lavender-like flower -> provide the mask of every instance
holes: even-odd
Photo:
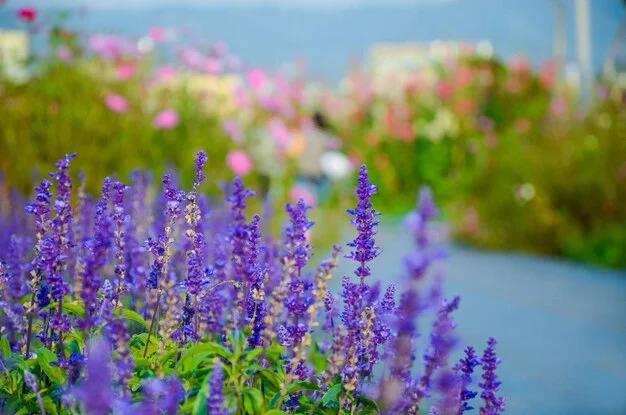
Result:
[[[437,318],[433,325],[429,348],[424,356],[424,361],[425,367],[416,390],[417,394],[416,404],[419,405],[421,399],[427,396],[430,391],[432,378],[435,370],[446,365],[449,354],[455,342],[455,338],[452,335],[452,331],[455,326],[450,314],[458,308],[460,301],[460,297],[456,296],[451,302],[444,302],[438,312]]]
[[[312,248],[308,243],[307,232],[315,223],[307,219],[307,211],[311,208],[305,204],[304,199],[299,199],[295,206],[288,203],[285,209],[289,216],[290,224],[285,230],[286,258],[294,261],[295,269],[299,278],[302,270],[306,265],[310,257],[310,252]]]
[[[379,222],[376,218],[381,214],[372,208],[371,197],[377,192],[377,187],[370,182],[366,166],[362,165],[360,169],[356,193],[358,197],[358,203],[355,209],[348,210],[348,213],[354,218],[350,221],[357,229],[358,235],[355,240],[347,245],[355,249],[346,257],[358,261],[359,265],[355,273],[360,279],[363,285],[365,277],[369,276],[371,272],[367,264],[379,255],[380,249],[375,243],[374,237],[376,233],[375,229]]]
[[[496,371],[497,367],[500,363],[500,359],[497,357],[495,349],[497,342],[493,337],[488,339],[487,343],[487,347],[484,351],[482,358],[482,368],[484,372],[482,376],[483,382],[479,384],[482,390],[481,397],[484,402],[484,406],[480,408],[480,415],[497,415],[505,411],[505,399],[502,397],[497,397],[496,394],[501,384],[497,376]]]
[[[83,405],[86,414],[93,415],[109,415],[114,405],[114,394],[112,388],[112,379],[110,365],[110,347],[106,342],[100,339],[92,340],[88,348],[86,364],[86,378],[82,384],[78,387],[75,393],[76,397]]]
[[[409,278],[413,281],[417,282],[423,280],[432,263],[437,260],[445,257],[445,252],[442,250],[436,250],[432,248],[431,233],[431,223],[438,215],[438,210],[433,199],[431,191],[429,187],[422,187],[419,192],[417,209],[408,216],[406,221],[407,227],[413,236],[415,241],[416,249],[405,258],[405,263]]]
[[[135,364],[129,345],[130,338],[126,324],[122,315],[114,319],[110,333],[111,333],[111,340],[115,347],[117,352],[117,356],[115,362],[115,380],[120,389],[120,396],[123,398],[129,398],[130,396],[128,388],[128,383],[132,377]]]
[[[255,193],[243,185],[242,180],[237,176],[232,183],[232,191],[227,200],[232,206],[231,210],[232,214],[232,222],[230,228],[229,236],[232,248],[233,279],[244,284],[244,290],[238,290],[236,301],[242,314],[245,311],[247,298],[246,293],[249,289],[245,276],[245,267],[246,269],[245,258],[246,245],[248,238],[248,226],[246,222],[245,210],[247,206],[247,199],[255,195]],[[235,316],[233,320],[237,323],[238,317]]]
[[[117,301],[120,301],[120,296],[127,290],[126,271],[126,265],[124,255],[124,244],[125,240],[124,235],[124,222],[126,218],[124,203],[124,196],[129,187],[118,181],[113,182],[113,218],[115,225],[115,249],[116,263],[114,271],[116,278],[116,297]]]
[[[54,243],[57,251],[50,268],[50,272],[47,276],[47,282],[50,288],[52,298],[59,303],[69,291],[67,284],[64,280],[63,275],[67,259],[72,242],[73,220],[71,201],[72,196],[71,191],[72,185],[72,181],[68,174],[69,167],[71,160],[75,157],[75,153],[71,155],[67,155],[56,163],[57,172],[50,175],[57,181],[57,196],[54,204],[54,208],[56,215],[52,222],[53,233],[50,237],[54,239]]]
[[[102,281],[99,274],[101,269],[106,265],[108,252],[112,245],[113,235],[112,224],[109,215],[109,205],[111,190],[113,183],[110,178],[105,178],[102,188],[102,194],[96,206],[94,229],[94,235],[92,240],[88,241],[88,246],[89,252],[83,268],[82,279],[82,287],[80,295],[85,305],[85,316],[84,327],[87,332],[93,323],[98,302],[97,299],[97,294],[102,284]]]
[[[209,395],[207,399],[207,413],[214,415],[228,415],[229,411],[225,408],[224,401],[224,376],[221,362],[217,359],[214,360],[213,371],[209,380]]]
[[[196,155],[195,176],[192,191],[187,194],[186,220],[189,227],[186,233],[189,242],[187,252],[186,251],[188,272],[186,284],[188,291],[192,297],[194,311],[198,306],[198,295],[200,292],[204,270],[203,256],[205,244],[204,234],[198,229],[198,225],[202,218],[198,198],[197,190],[202,183],[205,177],[203,168],[207,160],[206,152],[201,151]],[[194,331],[197,331],[197,327],[194,327]]]
[[[480,364],[480,360],[476,356],[474,348],[468,345],[464,352],[465,355],[454,368],[458,372],[460,372],[461,389],[460,394],[460,404],[458,408],[457,415],[459,415],[474,408],[468,402],[477,395],[477,391],[472,391],[468,389],[472,381],[471,375],[474,371],[474,368]]]

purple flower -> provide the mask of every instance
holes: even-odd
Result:
[[[57,181],[57,196],[54,203],[54,208],[56,215],[52,222],[52,227],[53,231],[51,237],[54,241],[56,252],[55,256],[49,270],[50,272],[47,276],[47,282],[50,288],[51,296],[55,301],[60,302],[69,291],[66,283],[63,278],[63,274],[65,270],[65,262],[68,256],[72,242],[73,218],[71,202],[72,194],[71,195],[72,181],[68,174],[69,167],[71,160],[77,155],[67,155],[56,163],[57,172],[50,175]]]
[[[471,376],[474,370],[474,368],[480,364],[480,362],[476,355],[473,347],[469,346],[464,351],[465,355],[454,368],[458,372],[460,372],[461,387],[460,396],[460,404],[456,415],[460,415],[464,412],[473,409],[473,407],[469,405],[469,401],[477,395],[477,391],[472,391],[468,389],[472,381]]]
[[[452,332],[455,326],[450,314],[457,309],[460,301],[460,297],[456,296],[452,301],[443,303],[438,312],[437,318],[434,323],[430,338],[430,344],[428,349],[424,356],[424,371],[420,379],[417,389],[417,403],[418,405],[422,398],[428,396],[430,391],[432,378],[435,370],[446,365],[449,354],[455,342]]]
[[[312,248],[308,243],[307,231],[315,224],[307,219],[307,211],[311,207],[306,205],[303,199],[299,199],[295,206],[288,203],[285,209],[289,216],[290,224],[285,230],[286,258],[294,261],[298,277],[300,277],[302,270],[306,265],[310,257],[310,252]]]
[[[109,345],[101,339],[97,339],[92,341],[88,347],[86,365],[86,378],[78,388],[75,393],[77,399],[82,403],[86,413],[90,415],[108,415],[111,411],[114,404],[114,395],[112,387],[112,379],[110,365],[111,358]]]
[[[115,248],[116,263],[114,271],[116,278],[116,298],[120,296],[127,288],[126,280],[126,267],[124,255],[124,224],[126,217],[124,203],[124,196],[129,187],[118,181],[113,182],[113,218],[115,226]]]
[[[113,231],[111,219],[109,215],[109,207],[111,188],[113,183],[110,178],[105,178],[102,189],[102,194],[96,206],[94,230],[94,235],[92,239],[87,242],[88,254],[82,276],[82,286],[80,294],[86,307],[85,319],[84,324],[87,330],[91,327],[97,306],[97,294],[101,286],[102,282],[99,274],[101,269],[106,265],[108,253],[113,241]]]
[[[213,372],[209,380],[209,395],[207,399],[207,413],[214,415],[228,415],[229,411],[225,408],[224,401],[224,376],[221,362],[217,359],[215,359],[213,367]]]
[[[505,411],[505,398],[495,396],[501,384],[497,376],[496,371],[497,367],[500,363],[500,359],[496,355],[495,347],[497,343],[496,339],[492,337],[488,339],[487,348],[485,349],[481,360],[482,362],[483,375],[482,376],[483,382],[479,384],[482,391],[480,395],[484,402],[484,406],[480,408],[480,415],[496,415]]]
[[[356,239],[347,245],[355,249],[346,257],[357,261],[359,265],[355,273],[360,279],[363,284],[365,277],[370,276],[370,270],[367,264],[379,255],[380,249],[375,243],[374,237],[376,233],[375,229],[379,222],[376,218],[381,214],[372,208],[371,197],[377,192],[377,187],[370,183],[366,166],[362,165],[360,169],[356,193],[358,197],[358,203],[355,209],[348,210],[348,213],[354,218],[350,221],[357,229],[358,235]]]
[[[247,297],[245,293],[249,291],[249,283],[246,279],[246,267],[245,260],[246,246],[248,238],[248,226],[246,222],[245,210],[247,206],[247,199],[253,196],[255,193],[243,185],[242,181],[238,176],[233,180],[231,194],[227,197],[227,201],[232,205],[231,209],[232,219],[229,232],[229,237],[232,249],[232,255],[231,260],[233,265],[234,279],[244,285],[244,290],[238,290],[236,302],[239,308],[240,312],[244,312],[246,308]],[[235,322],[239,318],[235,316]]]
[[[124,398],[129,398],[130,396],[128,388],[128,383],[132,377],[135,364],[129,345],[130,338],[126,324],[123,317],[118,317],[114,319],[110,333],[111,333],[111,342],[115,345],[117,353],[117,357],[115,361],[115,377],[116,383],[120,388],[120,395]]]
[[[409,231],[414,237],[416,249],[404,258],[409,278],[414,281],[421,281],[427,273],[432,263],[437,260],[445,257],[445,251],[433,249],[430,235],[432,231],[431,228],[431,222],[438,216],[438,211],[435,205],[430,189],[424,186],[419,192],[417,209],[407,216],[406,225]]]

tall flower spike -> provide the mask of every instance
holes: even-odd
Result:
[[[125,243],[124,233],[125,229],[124,222],[126,218],[124,202],[124,196],[129,187],[118,181],[113,182],[113,217],[115,225],[115,251],[116,263],[114,271],[116,279],[116,291],[115,295],[119,305],[120,297],[123,292],[127,290],[126,271],[126,267],[124,255],[124,241]]]
[[[364,284],[364,279],[370,275],[370,270],[367,264],[379,255],[380,249],[375,243],[374,237],[376,233],[375,229],[379,222],[376,218],[381,214],[372,208],[371,197],[377,192],[377,187],[370,182],[366,166],[362,165],[360,169],[356,193],[358,197],[358,203],[355,209],[348,210],[348,213],[354,218],[350,221],[357,229],[358,235],[355,240],[347,245],[354,248],[346,257],[358,261],[359,265],[355,273],[361,280]]]
[[[209,380],[209,396],[207,399],[207,413],[213,415],[228,415],[229,412],[225,409],[224,400],[224,376],[221,362],[216,358],[214,361],[213,372]]]
[[[202,219],[202,215],[198,199],[197,189],[202,183],[205,177],[203,169],[207,159],[206,153],[201,151],[197,153],[195,164],[195,176],[192,191],[187,194],[186,219],[188,226],[186,233],[189,242],[186,249],[187,265],[188,270],[186,283],[189,294],[191,294],[191,303],[186,311],[188,316],[190,314],[197,314],[193,324],[188,323],[187,328],[193,328],[190,333],[191,337],[195,338],[198,332],[198,328],[199,322],[197,313],[199,306],[199,297],[204,271],[204,250],[206,244],[204,234],[198,225]]]
[[[80,294],[83,301],[86,306],[85,315],[84,327],[87,332],[93,323],[93,319],[97,308],[97,293],[101,286],[102,282],[99,274],[101,269],[106,265],[108,252],[113,243],[113,229],[110,217],[109,206],[110,202],[111,188],[114,182],[109,178],[105,178],[102,188],[102,194],[96,206],[94,230],[94,237],[88,242],[89,249],[82,277],[82,288]]]
[[[249,292],[249,282],[247,281],[245,270],[246,266],[245,259],[246,244],[248,239],[248,226],[246,222],[245,210],[247,206],[247,199],[253,196],[255,193],[243,185],[242,180],[237,176],[232,183],[232,193],[227,197],[227,201],[231,203],[232,221],[229,231],[229,235],[232,249],[232,255],[231,260],[233,264],[234,278],[236,282],[243,284],[244,289],[237,290],[236,301],[240,311],[234,316],[233,321],[236,324],[240,324],[239,319],[245,316],[247,298],[246,293]]]
[[[101,339],[93,339],[88,348],[86,366],[86,378],[76,391],[76,398],[82,403],[86,413],[90,415],[105,415],[110,414],[114,404],[114,394],[112,388],[112,379],[110,365],[110,348],[108,344]]]
[[[302,270],[306,265],[310,257],[310,252],[312,248],[308,243],[307,232],[315,223],[307,219],[307,211],[311,208],[305,204],[304,199],[299,199],[295,206],[288,203],[285,209],[289,216],[290,224],[285,230],[285,242],[287,249],[286,257],[294,262],[298,277],[300,277]]]
[[[413,236],[415,243],[415,250],[405,257],[405,263],[409,278],[414,281],[421,281],[426,275],[432,263],[437,260],[445,257],[445,251],[438,249],[433,249],[432,245],[431,236],[432,231],[431,226],[432,222],[439,214],[429,187],[422,187],[418,195],[418,202],[416,210],[407,216],[406,225],[409,231]]]
[[[417,387],[417,405],[425,397],[429,395],[433,376],[435,370],[446,365],[449,354],[454,344],[455,340],[452,334],[454,323],[450,314],[458,308],[460,301],[460,297],[456,296],[452,301],[444,303],[439,310],[436,321],[434,322],[431,334],[430,345],[424,356],[424,371]]]
[[[461,382],[460,403],[457,413],[457,415],[463,415],[461,414],[474,408],[468,402],[477,395],[477,391],[472,391],[468,389],[472,381],[471,375],[474,371],[474,368],[480,364],[480,362],[476,355],[473,347],[469,346],[464,351],[465,355],[454,368],[459,374]]]
[[[482,358],[482,368],[484,372],[482,376],[483,382],[478,385],[482,388],[481,398],[484,400],[484,406],[480,408],[480,415],[497,415],[505,411],[505,399],[502,397],[497,397],[496,393],[499,389],[501,383],[498,378],[496,372],[497,367],[500,363],[500,359],[497,357],[495,349],[497,343],[496,338],[488,338],[487,347],[484,351]]]

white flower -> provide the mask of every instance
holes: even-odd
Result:
[[[323,153],[320,159],[321,168],[324,174],[332,181],[338,181],[346,177],[351,173],[352,167],[350,160],[342,153],[333,151]]]

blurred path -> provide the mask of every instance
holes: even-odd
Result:
[[[448,297],[454,294],[462,295],[461,307],[455,316],[462,345],[469,344],[481,350],[488,336],[496,336],[499,342],[498,353],[504,359],[499,371],[503,385],[501,391],[508,399],[506,413],[512,415],[626,415],[626,273],[599,269],[563,261],[516,254],[485,252],[453,245],[449,249],[448,263],[444,266],[446,277],[445,291]],[[378,240],[384,251],[373,265],[373,275],[387,283],[399,280],[402,270],[402,258],[411,246],[411,240],[400,224],[382,226]],[[352,261],[344,260],[333,282],[334,292],[339,292],[341,276],[352,273]],[[426,333],[430,322],[422,320],[418,326]],[[421,358],[423,348],[417,352]]]

